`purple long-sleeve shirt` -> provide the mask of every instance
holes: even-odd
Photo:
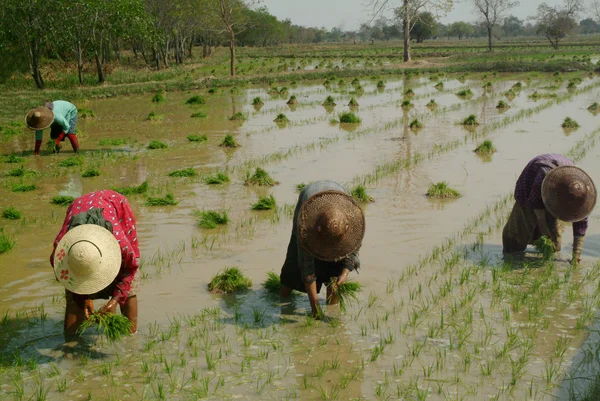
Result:
[[[543,181],[549,171],[556,167],[566,165],[574,165],[573,161],[561,155],[555,154],[546,154],[535,157],[527,164],[517,181],[514,194],[514,198],[521,206],[536,209],[545,209],[542,198],[541,189]],[[588,218],[572,223],[574,236],[585,236],[588,226]]]

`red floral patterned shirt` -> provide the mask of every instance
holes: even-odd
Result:
[[[118,298],[120,304],[124,304],[131,289],[131,284],[139,267],[139,259],[140,255],[138,244],[135,217],[128,201],[122,194],[109,190],[102,190],[89,193],[78,198],[68,207],[63,225],[54,242],[54,248],[49,260],[53,266],[54,253],[59,242],[67,231],[70,222],[73,216],[93,208],[103,208],[103,217],[113,225],[113,234],[119,243],[122,254],[122,264],[116,280],[116,285],[113,296]]]

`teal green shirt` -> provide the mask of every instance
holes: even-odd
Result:
[[[70,122],[77,114],[77,110],[76,106],[69,102],[61,100],[57,100],[53,102],[53,107],[54,119],[53,124],[59,124],[63,128],[63,132],[68,133],[70,129]],[[41,139],[43,131],[39,130],[40,131],[36,131],[36,139]]]

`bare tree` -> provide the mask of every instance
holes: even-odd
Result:
[[[584,5],[583,0],[565,0],[563,6],[548,6],[545,2],[538,6],[538,12],[536,17],[538,24],[537,32],[547,37],[554,49],[558,49],[559,43],[562,39],[572,32],[574,28],[578,25],[577,18],[579,14],[584,10]]]
[[[381,14],[390,8],[394,8],[394,12],[397,18],[402,21],[404,56],[403,58],[406,63],[411,60],[410,41],[410,33],[415,24],[419,21],[419,16],[422,11],[428,9],[445,12],[449,11],[453,5],[453,0],[370,0],[368,5],[372,10],[373,18]],[[398,8],[394,7],[395,1],[402,1]]]
[[[473,0],[473,2],[476,12],[480,14],[483,24],[486,28],[488,33],[488,44],[490,53],[493,49],[492,36],[492,30],[504,17],[506,11],[514,7],[519,5],[519,1],[505,0]]]
[[[591,18],[593,18],[596,22],[600,22],[600,0],[592,0],[590,7],[590,11],[592,14]]]

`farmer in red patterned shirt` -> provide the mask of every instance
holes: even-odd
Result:
[[[596,190],[592,179],[581,169],[575,166],[571,160],[561,155],[555,154],[545,154],[536,157],[529,162],[517,180],[514,196],[516,202],[503,231],[503,253],[523,252],[527,246],[542,236],[546,236],[554,242],[556,252],[561,250],[561,229],[559,221],[572,222],[574,239],[572,261],[576,263],[580,262],[580,258],[588,223],[587,218],[594,208],[596,201]]]
[[[84,320],[94,313],[93,299],[109,299],[106,305],[100,309],[100,313],[115,312],[118,303],[122,312],[132,323],[132,333],[136,333],[138,316],[137,292],[139,285],[139,253],[135,218],[127,199],[120,194],[109,190],[103,190],[86,194],[78,198],[69,206],[64,223],[54,242],[54,248],[50,260],[55,272],[56,279],[66,288],[66,306],[64,328],[66,334],[73,334]]]

